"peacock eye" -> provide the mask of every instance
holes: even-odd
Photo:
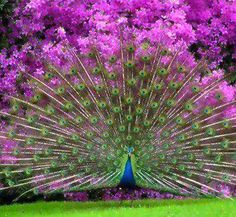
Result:
[[[95,53],[93,52],[89,52],[88,55],[88,57],[93,58],[95,57]]]
[[[130,135],[129,134],[126,138],[127,141],[131,141],[133,137]]]
[[[152,109],[156,109],[157,108],[159,104],[156,102],[151,102],[151,107]]]
[[[109,73],[109,76],[108,76],[110,80],[116,80],[117,76],[115,73]]]
[[[133,68],[135,65],[133,61],[129,61],[125,63],[125,66],[128,68]]]
[[[127,99],[126,97],[126,103],[130,105],[133,101],[133,98],[132,97],[128,97]]]
[[[140,96],[143,97],[147,97],[149,93],[149,91],[148,90],[143,88],[143,89],[140,90]]]
[[[127,115],[126,118],[128,122],[131,122],[133,119],[132,115]]]
[[[114,55],[110,57],[109,60],[110,63],[115,63],[117,59],[118,58]]]
[[[163,49],[161,52],[161,56],[162,55],[164,56],[168,54],[168,50],[167,49]]]
[[[134,79],[129,79],[127,82],[128,86],[133,87],[136,85],[137,81],[137,80],[133,78]]]
[[[127,128],[123,125],[120,125],[122,126],[118,126],[120,127],[118,128],[120,132],[124,132],[126,129]]]
[[[118,96],[120,94],[120,90],[117,88],[113,88],[112,91],[112,95],[114,96]]]
[[[95,67],[92,69],[92,73],[95,74],[95,75],[100,73],[101,72],[101,68],[97,67]]]
[[[159,70],[159,75],[163,76],[168,74],[168,71],[164,68],[163,68]]]
[[[133,53],[135,51],[134,46],[131,45],[127,47],[128,52]]]
[[[121,137],[120,139],[119,137],[115,139],[115,142],[118,144],[120,144],[122,140],[121,141]]]
[[[143,70],[142,69],[139,73],[139,75],[141,78],[145,78],[147,76],[147,72]]]
[[[113,112],[116,113],[116,114],[121,112],[121,108],[116,106],[117,107],[113,107]]]
[[[150,56],[142,56],[142,58],[141,58],[143,62],[148,63],[150,60],[151,59]]]

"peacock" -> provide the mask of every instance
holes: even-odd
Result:
[[[160,42],[151,44],[147,42],[140,45],[134,42],[124,41],[120,43],[119,51],[109,56],[103,55],[97,46],[92,46],[87,53],[80,52],[67,45],[62,48],[66,54],[65,63],[68,67],[61,67],[45,59],[43,61],[43,73],[24,72],[21,80],[27,84],[29,94],[20,91],[13,95],[3,92],[2,97],[10,107],[0,109],[0,116],[7,124],[0,132],[0,183],[0,192],[13,189],[22,196],[32,193],[36,194],[43,193],[78,191],[120,186],[149,188],[161,191],[176,192],[193,196],[200,195],[208,195],[219,196],[220,192],[212,183],[226,183],[230,185],[236,185],[236,164],[235,160],[236,142],[236,100],[233,88],[228,85],[227,80],[231,77],[230,73],[223,74],[209,69],[207,62],[204,58],[191,63],[190,58],[181,47],[171,48]],[[7,148],[3,146],[6,141],[10,141],[12,145]]]

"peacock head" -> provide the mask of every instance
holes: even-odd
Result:
[[[132,147],[128,147],[128,155],[131,156],[131,155],[134,151],[134,148]]]

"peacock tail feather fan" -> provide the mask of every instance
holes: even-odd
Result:
[[[162,44],[138,47],[131,43],[122,42],[118,52],[108,58],[103,56],[99,50],[93,47],[87,55],[82,54],[67,46],[64,48],[66,55],[65,61],[70,70],[59,67],[44,60],[44,73],[40,74],[32,73],[24,73],[23,78],[30,90],[30,94],[17,93],[16,95],[2,95],[11,107],[0,111],[0,115],[9,125],[0,131],[0,140],[5,141],[10,141],[12,145],[6,148],[2,146],[0,152],[0,182],[5,184],[0,186],[0,190],[17,189],[22,196],[30,192],[39,193],[50,193],[56,191],[68,191],[83,190],[124,185],[135,185],[140,187],[186,193],[190,195],[207,194],[219,195],[219,191],[211,184],[215,182],[223,182],[234,186],[236,182],[235,158],[236,144],[236,102],[235,95],[229,96],[226,80],[229,74],[223,75],[217,72],[210,72],[204,59],[191,65],[181,49],[168,49]]]

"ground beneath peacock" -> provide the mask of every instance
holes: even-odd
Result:
[[[1,217],[48,217],[52,216],[63,217],[73,217],[77,216],[82,217],[106,217],[111,216],[116,217],[133,216],[137,217],[141,216],[170,217],[216,217],[236,217],[236,201],[233,199],[201,199],[197,200],[189,199],[187,200],[164,200],[160,201],[156,200],[147,200],[127,201],[113,202],[115,201],[105,202],[87,202],[83,203],[71,202],[40,202],[29,204],[18,204],[7,206],[0,206]]]

